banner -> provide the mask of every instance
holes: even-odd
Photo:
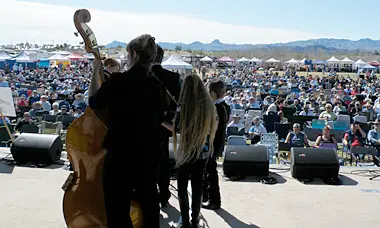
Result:
[[[1,111],[3,115],[7,117],[16,117],[16,115],[14,103],[13,101],[11,89],[6,87],[0,87],[0,113]]]

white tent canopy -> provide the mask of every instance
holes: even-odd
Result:
[[[269,63],[279,63],[280,61],[273,58],[268,59],[266,62]]]
[[[373,70],[377,68],[371,65],[367,64],[363,66],[358,67],[360,68],[358,69],[368,69]]]
[[[364,65],[368,64],[361,59],[360,59],[356,61],[355,64],[356,65]]]
[[[353,65],[353,69],[359,68],[368,64],[361,59],[357,60]]]
[[[328,63],[340,63],[340,60],[338,59],[334,56],[333,56],[329,59],[325,61]]]
[[[249,62],[250,60],[244,57],[243,57],[240,59],[236,61],[240,62]]]
[[[354,63],[354,61],[353,61],[347,57],[340,61],[341,63],[350,64]]]
[[[95,56],[91,53],[87,53],[83,56],[86,58],[91,59],[95,59]]]
[[[64,51],[54,51],[56,52],[51,52],[51,54],[56,54],[63,55],[67,56],[65,55],[70,55],[71,53],[72,52]]]
[[[16,60],[17,63],[24,63],[33,62],[29,56],[29,55],[24,52],[21,53],[17,56],[12,59],[12,60]]]
[[[168,69],[193,69],[192,65],[188,63],[187,63],[182,60],[177,56],[169,56],[169,58],[167,59],[161,64],[163,68]]]
[[[49,60],[56,61],[67,61],[70,59],[65,56],[61,54],[56,54],[48,58]]]
[[[200,59],[201,62],[213,62],[213,59],[209,58],[211,57],[206,56]]]
[[[308,59],[304,58],[303,59],[299,61],[299,63],[304,64],[306,63],[304,62]]]
[[[255,62],[258,63],[263,61],[257,58],[254,57],[248,61],[253,62]]]
[[[1,53],[0,51],[0,61],[4,61],[8,59],[9,59],[13,58],[8,54],[6,52],[2,51]]]
[[[286,63],[291,64],[297,64],[301,62],[297,60],[296,60],[292,58],[293,59],[291,59],[287,61],[286,62]]]

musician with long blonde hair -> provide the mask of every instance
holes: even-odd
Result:
[[[215,106],[204,84],[198,75],[192,74],[184,79],[183,85],[179,99],[179,106],[176,114],[173,128],[176,130],[173,135],[173,141],[175,154],[176,164],[178,168],[178,195],[182,219],[182,227],[198,227],[199,221],[199,217],[202,201],[202,189],[203,175],[206,161],[210,158],[213,150],[213,143],[217,126],[217,115]],[[191,179],[192,195],[192,207],[191,224],[189,216],[189,206],[187,189],[189,179]],[[177,148],[177,141],[179,141],[179,147]],[[176,132],[180,135],[178,139]]]

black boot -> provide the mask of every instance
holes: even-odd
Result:
[[[209,210],[217,210],[221,208],[221,204],[220,203],[216,203],[208,202],[204,204],[202,204],[202,208]]]

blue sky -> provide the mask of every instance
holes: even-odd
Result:
[[[249,26],[257,28],[272,29],[279,29],[307,33],[307,35],[299,35],[299,39],[310,38],[329,37],[354,39],[365,38],[380,39],[380,30],[375,27],[377,19],[376,12],[380,7],[380,1],[361,0],[359,5],[355,2],[351,0],[321,0],[317,1],[285,0],[248,0],[232,1],[222,0],[218,1],[212,0],[194,0],[190,1],[176,0],[113,0],[109,1],[99,0],[28,0],[28,2],[35,2],[52,5],[68,6],[74,8],[90,8],[108,12],[109,14],[113,12],[120,12],[126,15],[129,13],[140,14],[183,16],[189,18],[238,26]],[[227,34],[215,34],[215,38],[219,38],[222,42],[225,40],[235,41],[242,44],[242,40],[231,37],[223,37]],[[262,43],[266,39],[255,39],[247,37],[247,43],[257,42]],[[295,35],[284,40],[285,41],[297,39]],[[198,39],[202,41],[206,39],[211,39],[211,34],[209,38],[205,36]],[[196,30],[196,25],[194,25],[193,30]],[[199,24],[200,27],[204,24]]]

